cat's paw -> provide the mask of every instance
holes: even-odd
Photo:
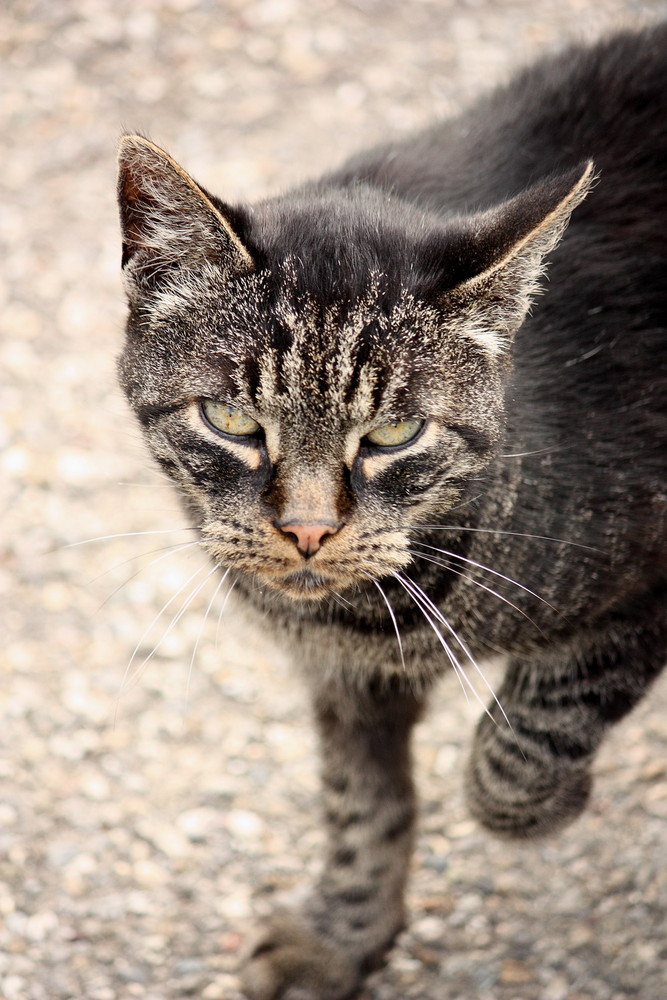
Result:
[[[501,773],[496,760],[490,767],[488,759],[476,749],[470,760],[466,778],[466,796],[471,813],[486,828],[498,836],[515,839],[539,838],[553,834],[574,820],[583,810],[588,802],[592,781],[588,766],[559,767],[555,766],[538,771],[526,761],[523,768],[517,764],[510,770]]]
[[[361,963],[345,953],[332,941],[318,936],[299,915],[288,911],[278,911],[264,927],[249,948],[241,978],[243,990],[250,1000],[347,1000],[355,995],[361,984],[364,972],[368,970],[368,963]]]

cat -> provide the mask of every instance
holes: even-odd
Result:
[[[479,659],[502,651],[509,659],[505,679],[480,719],[465,779],[473,816],[501,837],[525,838],[550,834],[579,815],[589,797],[592,759],[606,731],[638,702],[667,659],[667,25],[572,49],[525,71],[460,116],[405,140],[363,153],[317,181],[250,207],[225,204],[196,183],[170,156],[142,135],[121,140],[119,190],[129,320],[119,377],[156,460],[177,485],[206,552],[295,653],[310,691],[320,741],[327,844],[322,874],[300,911],[277,911],[250,948],[242,981],[251,1000],[341,1000],[354,995],[404,924],[403,894],[416,821],[409,738],[435,680],[451,667],[465,686]]]

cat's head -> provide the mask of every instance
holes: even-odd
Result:
[[[203,190],[167,154],[141,136],[126,136],[121,143],[119,190],[123,236],[123,264],[130,309],[126,345],[120,361],[121,381],[157,460],[178,485],[208,551],[216,561],[294,599],[318,598],[397,571],[409,563],[410,525],[438,522],[470,495],[471,485],[492,461],[502,434],[504,395],[513,335],[525,316],[547,252],[553,248],[590,183],[592,166],[549,180],[492,211],[444,221],[365,185],[337,189],[316,186],[248,208],[229,208]]]

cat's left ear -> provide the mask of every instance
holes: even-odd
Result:
[[[501,355],[506,352],[516,331],[524,320],[545,269],[545,258],[558,244],[574,210],[585,198],[594,180],[594,167],[592,161],[530,188],[495,209],[469,217],[450,241],[443,275],[448,285],[440,301],[447,308],[461,313],[461,332],[476,341],[492,355]]]
[[[254,262],[227,215],[195,181],[161,148],[140,135],[126,135],[121,138],[119,153],[118,194],[123,240],[123,267],[129,295],[166,291],[177,282],[183,287],[189,278],[206,273],[207,266],[226,276],[235,276],[254,270]]]

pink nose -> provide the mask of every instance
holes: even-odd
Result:
[[[325,522],[312,524],[290,523],[277,525],[280,531],[294,541],[298,549],[305,557],[309,557],[319,550],[325,536],[334,534],[339,530],[339,526]]]

